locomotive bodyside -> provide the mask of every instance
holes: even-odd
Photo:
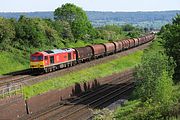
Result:
[[[41,52],[37,52],[37,53],[31,55],[31,66],[30,66],[32,70],[36,70],[45,71],[47,72],[55,70],[61,68],[72,65],[76,60],[76,53],[74,49],[67,49],[63,50],[59,49],[54,49],[56,50],[50,50]],[[36,60],[32,60],[34,59],[36,58]],[[40,53],[42,54],[39,54]],[[40,59],[37,59],[38,58]]]

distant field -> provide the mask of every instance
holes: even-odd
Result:
[[[159,29],[164,25],[170,23],[170,21],[163,20],[161,21],[162,20],[152,21],[145,21],[134,23],[129,22],[129,23],[122,21],[107,20],[96,20],[92,21],[93,26],[97,26],[95,27],[100,26],[101,26],[109,24],[121,25],[128,24],[132,24],[137,27],[140,27],[145,28],[145,27],[150,29],[151,28],[155,29]]]

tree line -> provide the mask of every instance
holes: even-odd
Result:
[[[71,4],[67,3],[56,9],[55,8],[54,15],[54,20],[50,19],[40,18],[31,18],[24,16],[20,16],[19,20],[11,18],[9,19],[4,18],[0,18],[0,50],[7,50],[11,49],[11,47],[20,49],[21,50],[26,50],[34,48],[43,49],[62,48],[66,47],[69,42],[75,43],[79,40],[81,40],[87,42],[91,42],[95,39],[110,40],[118,39],[124,37],[137,37],[142,34],[143,30],[144,29],[135,28],[134,26],[130,25],[119,26],[115,25],[110,25],[98,27],[97,28],[93,27],[86,14],[81,8],[73,4]]]

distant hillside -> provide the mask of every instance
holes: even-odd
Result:
[[[0,16],[2,17],[9,18],[14,18],[18,19],[21,15],[24,15],[29,17],[33,17],[48,18],[53,19],[53,12],[49,11],[51,12],[0,12]]]
[[[91,11],[87,11],[87,14],[89,18],[94,26],[100,26],[108,24],[115,24],[119,25],[126,24],[132,24],[136,26],[152,28],[156,28],[158,29],[163,25],[167,24],[167,23],[171,22],[172,18],[178,13],[180,14],[180,11],[163,11],[157,12],[159,11],[151,12],[103,12]],[[20,15],[24,15],[26,16],[33,17],[48,18],[53,19],[53,12],[49,11],[51,12],[37,12],[19,13],[0,13],[0,16],[7,18],[14,18],[18,19]]]

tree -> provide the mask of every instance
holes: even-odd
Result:
[[[105,30],[101,29],[100,31],[99,29],[99,38],[106,40],[112,40],[117,39],[117,37],[116,32],[109,30]]]
[[[137,69],[137,77],[138,81],[136,85],[136,88],[134,93],[135,97],[140,98],[141,98],[142,101],[146,101],[150,99],[154,102],[159,103],[164,103],[166,104],[170,102],[172,97],[172,91],[173,89],[172,84],[173,84],[172,80],[172,76],[174,72],[174,63],[172,59],[173,58],[170,58],[163,53],[158,51],[153,51],[147,50],[144,54],[142,58],[142,63]]]
[[[16,25],[16,35],[17,41],[21,43],[21,46],[25,46],[39,48],[43,49],[42,48],[47,46],[56,47],[63,47],[62,40],[58,33],[50,24],[52,21],[47,22],[47,20],[45,20],[38,18],[28,18],[24,16],[21,16],[19,19],[17,24]]]
[[[16,25],[16,37],[19,42],[22,41],[21,43],[25,46],[42,47],[43,43],[44,44],[43,42],[45,42],[45,37],[43,36],[43,32],[41,28],[39,26],[40,19],[36,18],[38,19],[28,18],[24,16],[20,16],[20,17],[17,24]]]
[[[89,20],[88,19],[87,15],[86,15],[85,11],[82,10],[82,8],[78,7],[77,6],[73,4],[68,3],[64,5],[61,5],[63,6],[57,8],[54,12],[54,19],[57,20],[66,21],[70,24],[72,31],[73,34],[75,38],[80,39],[84,39],[88,34],[90,37],[90,38],[94,37],[96,33]]]
[[[144,29],[145,34],[147,31],[148,33],[148,28],[146,26]]]
[[[120,26],[114,25],[105,25],[107,26],[102,26],[97,28],[97,29],[99,33],[97,36],[102,39],[107,40],[113,40],[118,39],[118,38],[122,33],[122,28]]]
[[[14,25],[13,25],[11,20],[10,19],[0,18],[0,50],[7,50],[10,45],[12,45],[12,43],[15,37],[15,29]]]
[[[140,31],[138,30],[132,30],[134,31],[131,31],[126,35],[131,38],[136,38],[140,36]]]
[[[127,25],[122,25],[122,30],[127,32],[128,31],[132,31],[136,28],[130,24],[125,24]]]
[[[168,24],[162,27],[160,31],[160,34],[163,40],[164,40],[163,43],[165,49],[165,53],[166,52],[168,56],[172,56],[175,61],[176,61],[177,67],[175,69],[174,79],[176,80],[180,80],[180,15],[178,15],[174,18],[173,19],[172,24]]]
[[[63,21],[58,20],[54,21],[54,26],[55,30],[57,30],[60,35],[63,39],[68,39],[74,41],[74,37],[72,33],[70,24],[68,22],[64,21]]]

